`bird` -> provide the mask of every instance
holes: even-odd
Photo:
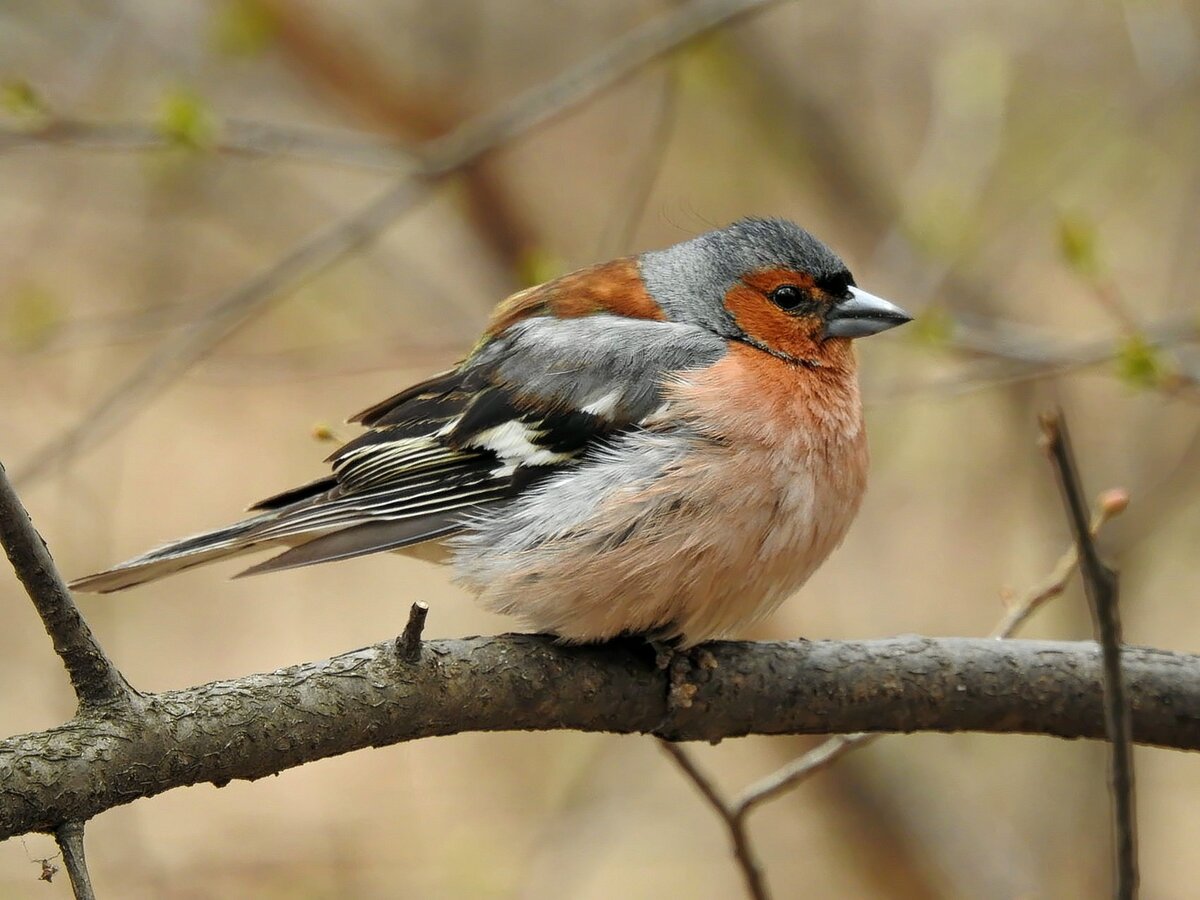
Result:
[[[783,218],[745,218],[668,247],[593,265],[513,294],[497,306],[480,340],[458,365],[376,403],[349,419],[367,429],[330,455],[331,473],[250,506],[250,517],[229,526],[175,541],[71,584],[72,589],[107,594],[202,564],[276,547],[284,551],[239,573],[255,575],[393,550],[452,566],[455,579],[487,607],[573,645],[635,635],[685,648],[735,633],[769,614],[800,587],[842,541],[861,504],[867,482],[868,450],[853,342],[912,320],[898,305],[860,289],[841,258],[808,231]]]

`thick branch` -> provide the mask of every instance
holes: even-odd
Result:
[[[708,646],[717,667],[700,670],[691,706],[667,708],[668,674],[655,667],[652,651],[638,642],[579,648],[564,648],[541,636],[507,636],[424,642],[419,663],[398,661],[394,640],[323,661],[144,698],[144,709],[83,716],[57,728],[0,741],[0,839],[91,817],[108,808],[184,785],[262,777],[306,762],[367,747],[469,731],[564,729],[655,734],[677,740],[714,740],[741,735],[923,730],[1039,733],[1063,737],[1105,737],[1098,648],[1095,644],[908,637],[864,642],[715,643]],[[1136,741],[1163,746],[1200,750],[1200,656],[1127,648],[1124,657]]]
[[[15,571],[37,610],[57,652],[66,669],[80,704],[86,706],[129,701],[132,692],[116,668],[107,657],[79,612],[43,540],[34,527],[27,512],[13,489],[2,464],[0,464],[0,541]]]

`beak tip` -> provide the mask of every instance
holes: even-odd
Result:
[[[849,297],[834,307],[826,325],[826,335],[832,337],[858,338],[873,335],[912,322],[913,316],[905,310],[889,301],[851,286]]]

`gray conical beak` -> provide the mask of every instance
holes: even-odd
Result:
[[[825,337],[857,338],[872,335],[909,322],[913,316],[891,302],[851,286],[849,290],[849,297],[836,303],[829,311],[826,318]]]

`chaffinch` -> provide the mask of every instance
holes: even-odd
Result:
[[[868,456],[852,341],[910,321],[898,306],[860,290],[840,258],[802,228],[781,219],[746,219],[673,246],[589,267],[520,292],[500,303],[480,341],[462,363],[364,410],[352,419],[369,429],[330,456],[333,474],[257,503],[251,517],[228,527],[180,540],[73,583],[79,591],[116,591],[203,563],[271,547],[290,548],[241,574],[281,570],[392,549],[453,564],[458,582],[477,593],[484,605],[571,643],[639,633],[686,647],[732,631],[769,613],[808,578],[843,538],[860,504],[867,478]]]

